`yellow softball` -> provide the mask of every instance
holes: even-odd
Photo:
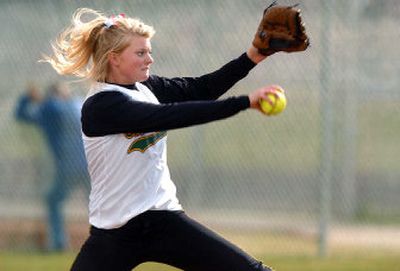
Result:
[[[268,94],[269,99],[271,100],[272,104],[265,100],[261,99],[260,102],[260,106],[263,112],[267,115],[276,115],[280,113],[285,110],[287,103],[286,97],[282,88],[278,87],[275,88],[278,90],[275,94]]]

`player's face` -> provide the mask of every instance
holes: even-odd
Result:
[[[135,82],[139,82],[144,81],[148,79],[151,65],[154,61],[151,55],[151,47],[150,38],[143,37],[139,36],[134,36],[131,38],[130,45],[126,49],[116,56],[115,66],[113,67],[118,74],[118,83],[125,84],[131,84]]]

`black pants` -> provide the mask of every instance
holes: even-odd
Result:
[[[224,239],[187,216],[181,211],[177,212],[165,211],[148,211],[134,218],[121,228],[109,230],[99,229],[91,226],[90,236],[81,249],[71,269],[73,271],[105,270],[103,271],[128,271],[140,264],[149,261],[163,263],[188,271],[248,271],[252,270],[271,271],[267,267]]]

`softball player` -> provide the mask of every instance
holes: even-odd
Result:
[[[107,18],[102,13],[84,8],[76,11],[73,17],[72,24],[53,45],[54,54],[46,59],[59,74],[73,74],[94,81],[82,109],[82,125],[84,145],[91,177],[91,190],[89,208],[90,235],[80,250],[71,270],[131,270],[141,263],[148,261],[161,262],[184,270],[221,271],[271,270],[235,246],[186,215],[176,196],[176,188],[170,176],[166,156],[167,131],[227,118],[249,108],[260,110],[258,102],[261,98],[268,100],[267,94],[274,91],[265,86],[247,95],[216,100],[238,81],[246,76],[255,65],[266,58],[251,46],[248,51],[214,72],[195,78],[167,78],[149,74],[152,61],[150,40],[154,33],[153,28],[138,20],[121,15]],[[91,15],[91,20],[81,21],[82,16]]]

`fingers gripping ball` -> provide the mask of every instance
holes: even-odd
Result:
[[[259,101],[262,111],[267,115],[277,115],[280,113],[285,110],[287,103],[286,97],[284,93],[283,89],[277,87],[276,90],[278,90],[274,93],[270,93],[267,95],[271,103],[269,101],[262,99]]]

